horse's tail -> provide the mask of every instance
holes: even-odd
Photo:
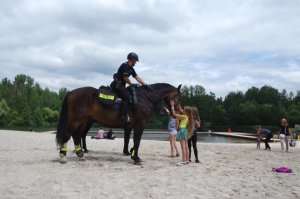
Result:
[[[69,92],[65,97],[63,101],[63,102],[60,114],[58,125],[57,127],[56,140],[57,145],[61,147],[69,140],[71,136],[69,131],[68,128],[68,100]]]

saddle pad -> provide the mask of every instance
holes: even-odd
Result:
[[[117,98],[116,92],[115,94],[109,87],[107,87],[102,86],[98,89],[97,96],[97,100],[102,103],[108,105],[113,105],[115,102]]]

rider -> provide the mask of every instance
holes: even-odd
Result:
[[[130,98],[130,97],[125,87],[126,83],[130,85],[133,85],[129,77],[132,75],[136,80],[138,82],[144,86],[147,86],[143,80],[137,75],[133,67],[135,66],[136,62],[140,61],[139,60],[138,56],[136,53],[132,52],[128,54],[127,59],[128,61],[122,64],[121,65],[118,70],[114,75],[114,80],[111,84],[111,87],[113,91],[117,93],[117,94],[123,101],[121,107],[121,112],[120,114],[123,125],[124,124],[129,121],[129,118],[127,114],[127,109]]]

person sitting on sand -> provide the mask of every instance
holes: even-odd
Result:
[[[98,131],[96,136],[93,136],[90,138],[95,139],[104,139],[104,133],[105,133],[102,127],[100,127]]]
[[[170,101],[171,107],[171,115],[179,119],[180,120],[179,129],[177,136],[177,138],[180,142],[181,147],[182,151],[182,161],[176,164],[177,166],[181,166],[189,163],[189,157],[188,140],[188,136],[191,135],[192,135],[193,125],[192,107],[184,107],[184,110],[179,111],[183,113],[184,114],[176,114],[174,110],[174,101],[172,100]]]
[[[113,135],[113,132],[111,127],[107,133],[107,137],[105,138],[110,139],[112,140],[116,138],[117,137]]]
[[[256,129],[256,130],[261,132],[261,133],[265,138],[265,150],[271,150],[271,148],[269,144],[269,142],[273,136],[273,134],[269,129],[265,129],[264,127],[264,130],[261,126],[257,126]]]
[[[176,143],[176,138],[178,126],[178,119],[176,119],[176,117],[171,116],[169,111],[166,109],[167,112],[169,116],[168,126],[168,130],[170,146],[170,153],[171,153],[169,157],[172,158],[177,157],[181,156],[180,155],[177,148]],[[176,155],[175,153],[176,151]]]
[[[290,137],[292,134],[286,119],[283,118],[281,121],[281,124],[280,129],[278,133],[281,145],[281,152],[284,152],[284,141],[286,144],[286,152],[288,152],[289,146],[289,141]]]

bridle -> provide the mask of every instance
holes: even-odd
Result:
[[[172,97],[168,99],[168,105],[170,109],[170,102],[171,100],[175,102],[174,103],[175,107],[179,107],[177,108],[181,109],[180,100],[180,93],[177,92],[176,95],[175,95]]]

